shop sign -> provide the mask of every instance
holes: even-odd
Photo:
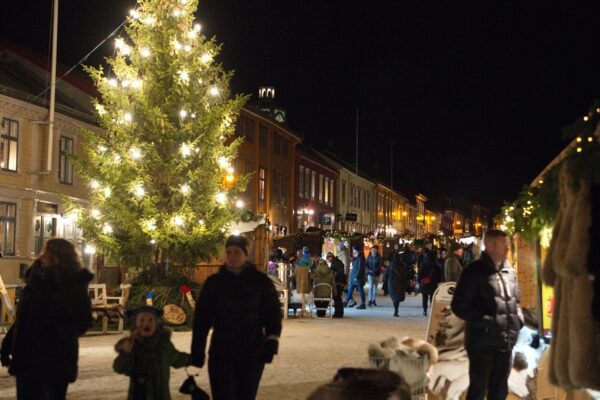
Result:
[[[357,214],[355,213],[346,213],[345,219],[348,221],[357,221]]]

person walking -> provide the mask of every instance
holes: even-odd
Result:
[[[320,259],[313,273],[313,294],[315,298],[326,298],[330,296],[333,298],[337,297],[337,288],[335,280],[335,275],[328,265],[326,260]],[[322,309],[316,311],[317,317],[324,317],[326,314],[326,309],[329,302],[315,300],[315,306]],[[331,290],[324,286],[316,286],[320,284],[327,284],[331,286]]]
[[[282,328],[282,317],[280,303],[274,286],[269,277],[248,261],[248,241],[242,236],[230,236],[225,243],[225,262],[218,272],[207,279],[202,287],[195,309],[191,351],[191,364],[200,368],[204,366],[207,336],[211,328],[213,330],[209,352],[208,370],[212,396],[215,400],[248,400],[255,399],[265,363],[270,363],[278,352],[279,340]]]
[[[348,280],[349,278],[351,259],[348,248],[346,247],[345,243],[340,241],[338,244],[338,253],[337,258],[343,263],[344,267],[344,275]],[[346,281],[345,283],[346,285],[350,282]]]
[[[417,257],[414,244],[410,244],[406,246],[406,250],[402,254],[402,260],[406,266],[408,271],[408,278],[407,293],[414,293],[415,297],[417,294],[416,285],[417,281],[416,270]]]
[[[344,266],[340,259],[331,252],[329,252],[326,257],[329,264],[329,267],[335,275],[336,290],[334,298],[334,306],[335,310],[333,318],[342,318],[344,313],[344,308],[342,298],[342,292],[344,287],[346,283],[346,277],[344,271]]]
[[[399,243],[394,243],[392,251],[388,254],[387,258],[387,262],[385,270],[386,271],[393,265],[396,255],[400,255],[400,247]],[[388,291],[387,281],[384,277],[382,288],[384,296],[386,296],[389,294]]]
[[[453,242],[450,246],[450,252],[446,259],[444,263],[444,280],[447,282],[458,282],[463,269],[462,259],[463,251],[464,251],[462,247],[459,243]]]
[[[437,258],[434,251],[424,248],[418,273],[418,279],[422,296],[423,315],[427,316],[429,301],[432,300],[433,295],[441,279],[442,275],[441,266],[437,262]]]
[[[395,253],[393,262],[390,263],[385,272],[384,277],[384,285],[386,285],[394,306],[394,317],[399,317],[398,309],[401,302],[405,300],[406,291],[406,287],[408,283],[408,269],[406,265],[402,260],[400,253]]]
[[[366,263],[362,248],[359,244],[353,244],[353,258],[351,266],[350,281],[348,290],[344,304],[345,307],[353,307],[357,304],[353,298],[354,289],[357,289],[360,295],[361,303],[356,309],[366,309],[364,287],[365,283]]]
[[[17,400],[37,400],[41,399],[58,400],[65,400],[69,383],[76,382],[78,367],[78,337],[84,334],[90,326],[92,319],[90,298],[88,294],[88,286],[93,276],[88,270],[84,269],[75,248],[69,241],[56,238],[46,242],[43,253],[26,272],[26,285],[22,291],[15,321],[3,341],[1,351],[2,365],[7,367],[10,374],[16,376]]]
[[[499,230],[492,229],[487,231],[484,236],[485,249],[480,259],[472,263],[465,268],[456,287],[451,306],[455,315],[465,321],[465,346],[470,363],[469,368],[470,385],[467,394],[467,400],[479,400],[486,398],[490,400],[506,399],[508,392],[508,378],[511,368],[512,350],[524,321],[520,305],[519,289],[515,271],[506,260],[509,248],[509,241],[506,233]]]
[[[367,259],[367,267],[369,287],[369,295],[368,306],[377,306],[376,299],[378,287],[379,278],[381,274],[382,270],[383,262],[381,255],[379,253],[379,249],[377,245],[375,245],[370,249],[370,253]]]

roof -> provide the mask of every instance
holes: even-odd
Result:
[[[301,156],[322,166],[332,171],[337,175],[339,172],[337,167],[333,165],[329,162],[317,151],[311,147],[305,144],[300,144],[296,147]]]
[[[279,129],[296,138],[297,138],[299,142],[303,142],[303,136],[293,131],[285,124],[280,123],[273,118],[269,113],[264,111],[260,109],[258,105],[253,103],[249,102],[243,107],[244,110],[261,118],[268,121],[270,123],[275,126]]]
[[[39,55],[3,40],[0,44],[0,94],[1,94],[44,107],[47,107],[46,94],[42,95],[49,85],[46,79],[48,72],[48,66],[45,60]],[[62,80],[56,84],[56,111],[87,122],[96,123],[91,96],[95,89],[91,84],[91,80],[86,82],[74,76],[68,75]]]

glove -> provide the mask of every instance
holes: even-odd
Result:
[[[274,357],[278,352],[278,348],[279,344],[278,340],[272,339],[268,339],[270,340],[266,340],[264,344],[263,349],[261,356],[261,360],[266,363],[270,363],[272,362]]]
[[[195,366],[196,367],[201,368],[204,366],[205,362],[205,356],[204,354],[200,355],[202,356],[192,355],[191,360],[191,365]]]
[[[2,352],[0,355],[0,362],[3,367],[10,367],[11,361],[11,357],[9,353]]]

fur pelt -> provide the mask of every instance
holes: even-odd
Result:
[[[600,389],[600,325],[593,320],[591,310],[593,294],[593,283],[588,277],[586,263],[590,244],[589,231],[591,216],[591,203],[590,186],[588,182],[571,182],[567,167],[563,166],[559,175],[560,203],[560,212],[554,228],[551,244],[543,270],[543,277],[546,282],[554,287],[555,305],[552,324],[553,338],[550,354],[549,380],[554,384],[567,389],[585,388]]]
[[[370,345],[368,349],[369,357],[390,359],[389,363],[390,369],[394,370],[393,366],[401,362],[404,358],[415,359],[423,357],[427,357],[427,362],[428,366],[427,373],[429,374],[434,366],[438,361],[438,350],[432,345],[423,340],[406,337],[399,340],[395,337],[391,337],[381,342]],[[409,378],[404,378],[411,383]]]

